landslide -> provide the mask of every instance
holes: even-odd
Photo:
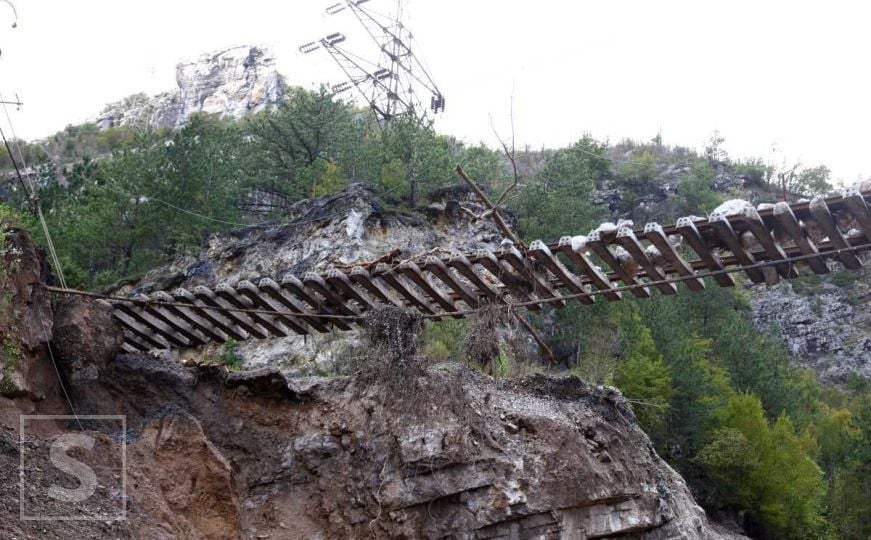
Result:
[[[51,304],[44,289],[45,266],[29,239],[20,235],[21,252],[35,254],[30,266],[11,267],[1,287],[9,294],[5,321],[48,321],[41,338],[7,323],[1,338],[23,351],[7,376],[17,384],[0,398],[0,535],[5,538],[407,538],[740,538],[708,521],[679,475],[658,457],[621,394],[613,388],[589,386],[575,377],[530,376],[497,380],[459,364],[432,364],[417,351],[417,338],[395,336],[421,327],[405,313],[389,313],[369,330],[370,343],[358,357],[348,359],[355,375],[329,378],[288,376],[272,366],[235,373],[216,365],[185,366],[170,357],[119,353],[120,330],[101,304],[72,299]],[[110,476],[84,504],[97,521],[20,521],[17,470],[22,454],[62,434],[81,429],[94,438],[97,468],[109,468],[126,439],[126,494],[115,489]],[[124,415],[126,431],[98,421],[44,423],[18,442],[18,422],[20,413],[69,414],[70,404],[78,415]],[[66,485],[72,480],[39,456],[24,460],[27,475]],[[42,491],[24,490],[24,503],[48,513],[55,509]],[[127,520],[111,521],[112,509],[126,499]],[[70,402],[51,374],[56,361]]]

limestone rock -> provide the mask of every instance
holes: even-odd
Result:
[[[208,239],[199,257],[185,257],[148,272],[143,278],[116,291],[120,294],[143,293],[180,287],[192,288],[198,285],[214,286],[222,282],[234,283],[244,279],[256,283],[264,276],[278,281],[288,273],[300,276],[309,271],[322,272],[331,267],[375,260],[390,253],[399,261],[437,248],[447,254],[482,248],[497,250],[502,237],[490,219],[471,223],[467,213],[455,211],[454,206],[461,205],[478,214],[484,209],[472,201],[467,188],[459,187],[441,190],[432,196],[432,201],[411,215],[387,209],[369,185],[357,183],[334,195],[300,201],[290,211],[292,218],[289,223],[269,223],[214,235]],[[309,364],[321,366],[333,363],[358,342],[356,331],[334,334],[321,334],[241,342],[238,351],[248,367],[268,365],[288,366],[298,359],[307,359]],[[513,213],[504,213],[509,223],[513,222]]]
[[[284,80],[276,71],[275,60],[267,48],[255,46],[241,46],[202,55],[197,61],[179,63],[176,69],[177,90],[149,97],[142,94],[135,95],[108,106],[96,121],[101,128],[116,126],[161,127],[178,128],[183,126],[191,115],[197,113],[210,113],[225,117],[239,118],[247,114],[261,111],[280,103],[284,95]]]
[[[277,104],[283,95],[283,81],[275,70],[275,58],[264,48],[243,46],[201,56],[197,61],[179,64],[176,71],[176,78],[181,94],[181,108],[182,120],[197,112],[202,112],[237,118],[249,113],[261,111],[271,104]]]
[[[847,283],[837,284],[832,276],[823,276],[811,285],[787,282],[771,287],[752,287],[750,296],[751,320],[760,330],[773,331],[782,339],[794,361],[799,364],[814,369],[825,382],[843,383],[851,372],[871,378],[871,310],[867,309],[871,297],[871,281],[866,270],[853,274],[834,264],[833,269]]]
[[[317,538],[606,538],[718,540],[744,538],[710,523],[679,475],[658,457],[622,395],[613,388],[588,386],[575,377],[556,378],[540,375],[497,381],[459,366],[428,370],[411,409],[393,401],[371,384],[354,378],[287,378],[287,386],[306,391],[278,392],[280,373],[237,374],[224,379],[200,375],[195,386],[177,370],[148,385],[160,360],[141,355],[120,355],[115,372],[105,371],[79,406],[90,414],[125,409],[130,425],[147,425],[131,445],[131,466],[136,467],[131,501],[145,523],[165,521],[176,535],[208,537],[234,530],[242,523],[247,537]],[[189,493],[194,478],[199,496]],[[232,463],[232,478],[224,463]]]

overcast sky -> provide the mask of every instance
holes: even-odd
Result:
[[[871,174],[869,36],[870,8],[866,2],[728,1],[407,0],[405,22],[415,35],[422,56],[447,99],[447,110],[437,121],[437,128],[469,142],[493,143],[488,116],[506,133],[512,93],[518,144],[553,147],[568,144],[586,133],[616,141],[625,137],[648,140],[661,130],[665,142],[700,148],[716,129],[726,138],[726,150],[735,157],[755,155],[771,160],[800,160],[808,165],[825,164],[848,182]],[[352,24],[349,18],[325,16],[323,9],[336,0],[231,1],[219,0],[17,0],[18,29],[11,29],[12,10],[0,3],[0,91],[7,98],[17,93],[26,105],[12,114],[18,136],[32,140],[93,116],[107,103],[139,91],[152,93],[175,88],[174,67],[180,60],[196,58],[203,52],[241,44],[268,44],[278,57],[280,70],[291,84],[311,87],[343,80],[325,56],[298,54],[298,45]],[[395,0],[370,0],[372,10],[390,11]]]

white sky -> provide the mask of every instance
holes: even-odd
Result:
[[[731,155],[800,160],[809,165],[825,164],[847,182],[871,173],[869,130],[871,123],[868,25],[871,3],[843,1],[634,1],[406,0],[407,26],[413,31],[428,66],[447,99],[447,111],[437,120],[437,128],[469,142],[493,143],[489,115],[506,135],[512,93],[518,144],[553,147],[568,144],[588,132],[599,138],[651,139],[661,128],[665,143],[699,147],[718,129]],[[16,92],[26,105],[12,115],[18,135],[31,140],[96,115],[105,104],[141,90],[151,93],[175,88],[174,67],[178,61],[237,44],[265,44],[272,48],[289,83],[310,87],[343,79],[325,57],[297,54],[298,45],[350,24],[349,14],[327,17],[322,9],[337,0],[206,0],[17,0],[18,28],[11,30],[12,10],[0,3],[0,90],[7,99]],[[370,0],[371,9],[389,11],[395,0]],[[779,146],[781,154],[771,155],[772,144]]]

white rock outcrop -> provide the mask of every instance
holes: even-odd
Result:
[[[226,117],[239,118],[247,114],[259,112],[280,103],[283,98],[285,85],[283,79],[276,69],[274,57],[267,48],[256,46],[241,46],[205,54],[195,61],[179,63],[176,68],[176,81],[179,89],[149,97],[141,94],[126,98],[107,107],[96,121],[101,128],[132,125],[154,128],[164,127],[179,128],[195,113],[210,113]]]

